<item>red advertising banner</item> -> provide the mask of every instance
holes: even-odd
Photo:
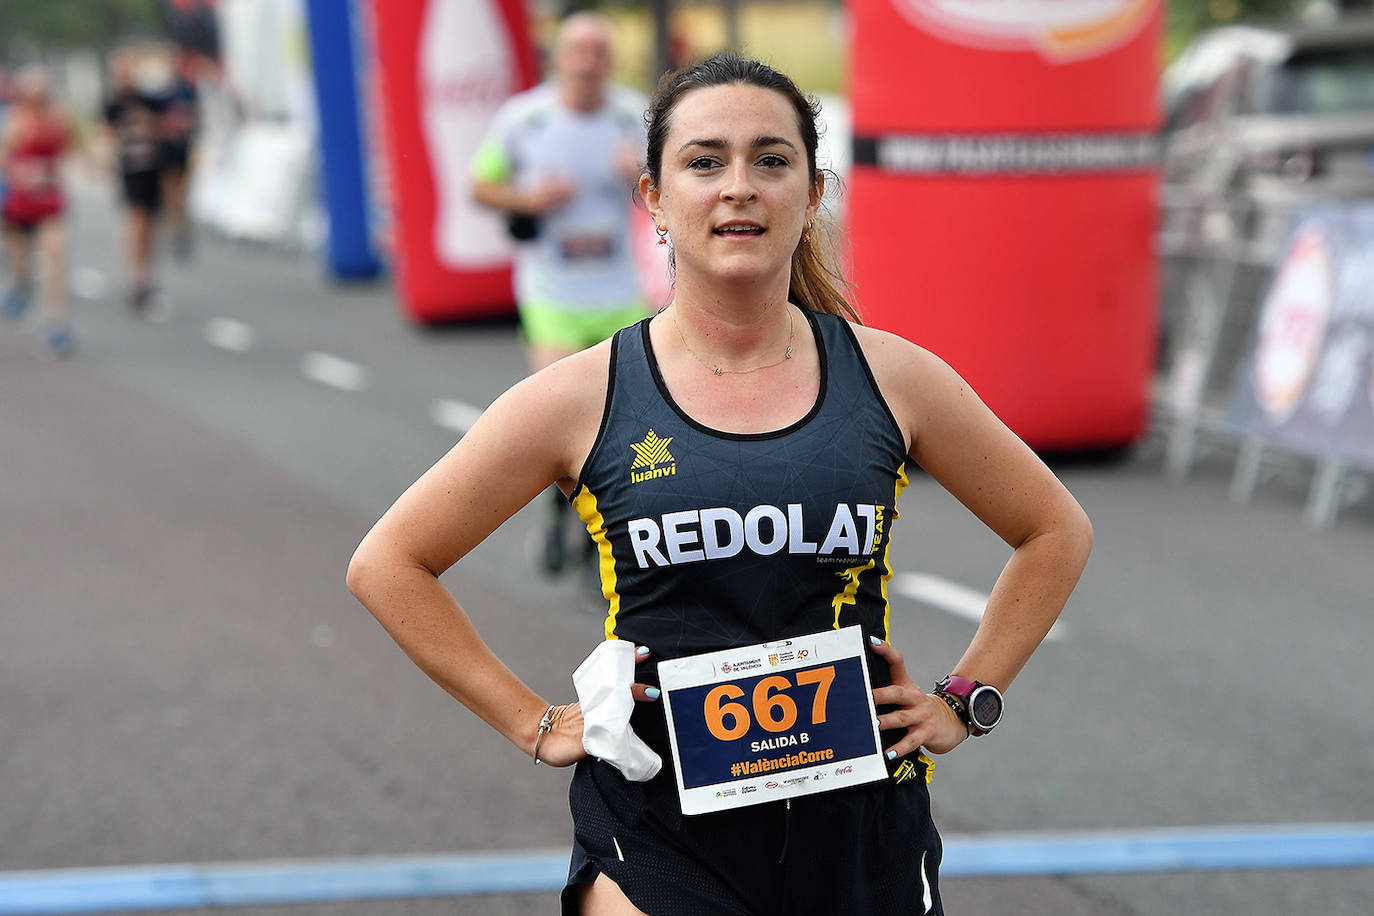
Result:
[[[1115,447],[1135,440],[1145,429],[1156,332],[1155,220],[1160,6],[1157,0],[854,0],[851,74],[854,150],[849,209],[855,283],[865,320],[928,347],[953,365],[1011,428],[1038,449]]]
[[[471,201],[469,172],[474,153],[494,112],[505,99],[537,81],[538,65],[522,0],[370,0],[380,83],[385,142],[392,181],[394,212],[394,259],[400,303],[404,312],[415,321],[434,322],[514,312],[510,273],[510,244],[500,217]]]

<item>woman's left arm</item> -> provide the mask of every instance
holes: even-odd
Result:
[[[994,585],[982,620],[967,649],[949,673],[1007,689],[1055,622],[1084,569],[1093,540],[1091,524],[1079,504],[1043,462],[987,408],[964,380],[937,356],[894,335],[866,328],[855,328],[880,387],[906,437],[910,456],[1014,550]]]

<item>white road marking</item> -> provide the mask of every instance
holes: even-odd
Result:
[[[302,357],[300,367],[301,374],[308,379],[343,391],[356,392],[367,388],[370,383],[370,372],[365,366],[328,353],[316,352],[309,352]]]
[[[987,594],[941,577],[924,573],[899,573],[893,577],[893,588],[904,596],[960,617],[976,622],[981,622],[989,598]],[[1062,623],[1055,623],[1045,639],[1056,641],[1066,638],[1068,633]]]
[[[108,283],[105,274],[99,270],[87,267],[76,267],[70,274],[68,284],[73,295],[77,298],[89,301],[96,301],[104,298],[108,291]]]
[[[459,401],[448,399],[439,399],[431,403],[429,413],[431,421],[438,426],[464,434],[472,427],[483,412],[481,408]]]
[[[251,350],[257,343],[257,333],[253,327],[241,321],[220,317],[208,319],[204,326],[203,333],[205,340],[214,346],[224,350],[241,353]]]

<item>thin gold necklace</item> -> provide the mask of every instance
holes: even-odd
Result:
[[[724,374],[749,374],[777,366],[793,357],[793,343],[795,331],[793,309],[789,303],[789,335],[787,348],[783,357],[773,362],[748,369],[737,370],[733,369],[726,369],[717,364],[710,363],[702,359],[688,343],[676,319],[676,311],[673,312],[672,320],[680,339],[688,353],[702,365],[718,377]]]

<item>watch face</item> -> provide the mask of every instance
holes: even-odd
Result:
[[[1002,699],[996,689],[986,688],[977,689],[970,699],[969,709],[971,717],[975,726],[985,730],[990,729],[997,724],[1001,716],[1003,707]]]

